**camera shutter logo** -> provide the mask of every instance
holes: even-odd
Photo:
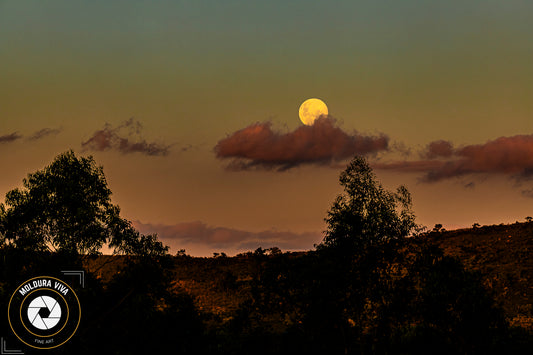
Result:
[[[30,347],[41,349],[50,349],[58,347],[67,342],[75,334],[81,319],[81,309],[78,297],[75,292],[68,284],[61,280],[50,276],[39,276],[26,281],[17,288],[11,297],[8,308],[8,318],[11,329],[18,339]]]
[[[33,326],[41,330],[48,330],[56,326],[59,322],[61,318],[61,307],[56,299],[49,296],[38,296],[32,300],[29,304],[27,311],[27,315],[30,322]]]

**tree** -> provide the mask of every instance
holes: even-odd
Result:
[[[333,343],[344,343],[344,353],[386,353],[392,351],[395,338],[403,331],[423,331],[427,334],[436,328],[432,336],[444,345],[450,345],[450,339],[466,342],[458,346],[460,354],[483,346],[483,338],[506,331],[498,310],[494,308],[479,279],[464,270],[463,266],[453,258],[445,257],[439,248],[412,248],[417,238],[404,238],[418,230],[411,207],[411,197],[406,188],[401,186],[394,192],[385,190],[378,181],[364,158],[356,157],[341,174],[339,179],[344,192],[336,198],[326,218],[327,226],[326,236],[318,249],[321,255],[320,265],[324,270],[315,269],[310,295],[316,296],[307,308],[304,323],[318,334],[323,334],[331,327],[344,336]],[[420,341],[422,337],[407,336],[403,339]],[[433,230],[438,231],[443,227],[438,223]]]
[[[168,248],[158,241],[155,235],[142,235],[134,229],[130,222],[120,217],[120,208],[111,203],[111,192],[107,185],[102,166],[97,166],[92,157],[79,157],[71,150],[56,157],[52,163],[43,169],[29,175],[23,181],[23,188],[11,190],[6,195],[5,204],[0,204],[0,234],[16,247],[25,250],[58,250],[81,254],[95,254],[107,243],[117,253],[145,255],[160,255],[166,253]]]
[[[507,333],[507,328],[502,309],[497,307],[491,294],[484,288],[481,274],[467,270],[458,259],[444,254],[443,250],[434,245],[428,244],[426,239],[419,239],[410,245],[409,261],[403,264],[406,270],[396,284],[387,308],[386,314],[388,324],[393,331],[396,344],[392,346],[401,353],[481,354],[510,352],[499,348]]]
[[[315,251],[293,255],[286,253],[255,259],[261,262],[251,284],[251,300],[242,304],[240,312],[233,320],[233,325],[243,334],[268,334],[272,336],[264,343],[271,348],[263,353],[345,354],[489,353],[505,339],[507,329],[501,311],[495,307],[490,295],[486,293],[479,275],[467,271],[460,262],[444,254],[442,250],[430,244],[432,238],[404,238],[412,232],[418,232],[411,209],[411,198],[403,186],[395,192],[386,191],[376,179],[364,158],[355,158],[341,174],[340,182],[345,191],[335,201],[327,216],[328,228],[324,240]],[[265,251],[259,247],[254,254],[262,257]]]
[[[307,275],[300,278],[308,282],[301,288],[305,306],[303,325],[307,327],[305,333],[312,334],[314,338],[319,339],[320,335],[333,331],[336,335],[330,333],[326,342],[312,346],[319,348],[340,347],[337,352],[342,353],[356,352],[357,348],[368,342],[367,338],[376,339],[379,326],[376,320],[388,302],[397,272],[394,267],[400,258],[401,242],[417,228],[414,214],[411,209],[411,195],[405,187],[401,186],[394,192],[386,190],[379,182],[366,160],[361,157],[355,157],[340,175],[339,181],[344,190],[335,200],[326,217],[327,229],[323,242],[317,246],[317,267],[313,269],[313,276]]]
[[[438,233],[442,231],[443,229],[443,225],[441,224],[435,224],[435,225],[432,231]]]
[[[407,236],[416,229],[415,217],[411,209],[411,195],[404,186],[400,186],[395,192],[386,191],[377,180],[369,165],[363,157],[355,157],[341,174],[339,180],[344,192],[337,197],[328,213],[326,220],[328,228],[321,247],[338,247],[352,253],[365,246],[379,244],[383,242],[397,240]]]

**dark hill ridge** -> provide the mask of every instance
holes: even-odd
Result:
[[[467,269],[479,272],[488,290],[492,291],[496,300],[504,309],[506,317],[510,323],[533,331],[533,260],[530,256],[533,249],[533,222],[507,225],[497,225],[441,232],[431,232],[421,237],[443,249],[445,254],[456,257],[463,262]],[[251,298],[251,281],[254,275],[259,275],[265,261],[268,257],[268,251],[260,250],[231,257],[222,256],[206,258],[180,255],[173,258],[175,275],[174,288],[185,291],[194,297],[197,304],[202,311],[211,313],[224,319],[230,318],[242,302]],[[105,281],[120,269],[121,259],[116,257],[102,256],[88,264],[89,269],[96,270],[98,275]],[[305,253],[290,253],[295,257]]]
[[[533,331],[533,259],[531,258],[533,249],[533,222],[506,225],[496,225],[442,232],[431,232],[427,236],[430,241],[444,250],[445,254],[454,256],[461,260],[468,269],[481,272],[486,288],[494,292],[495,300],[503,306],[506,316],[512,325],[519,325]]]

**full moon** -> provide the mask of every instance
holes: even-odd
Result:
[[[327,116],[328,114],[328,109],[326,105],[322,100],[315,98],[310,98],[302,103],[299,109],[299,116],[302,122],[306,125],[313,125],[314,121],[322,115]]]

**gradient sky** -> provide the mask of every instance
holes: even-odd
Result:
[[[71,148],[81,154],[91,154],[104,168],[115,202],[121,206],[123,215],[145,232],[157,232],[174,250],[184,248],[193,255],[208,255],[214,251],[231,253],[276,245],[284,249],[308,249],[321,240],[326,212],[339,190],[337,178],[345,161],[300,163],[284,172],[255,161],[257,169],[229,171],[230,158],[217,156],[216,145],[255,124],[290,140],[300,125],[297,108],[306,98],[317,97],[325,101],[336,126],[350,137],[387,135],[389,150],[368,155],[378,177],[388,189],[404,183],[412,193],[418,222],[430,227],[439,222],[450,228],[480,224],[507,223],[533,215],[533,124],[533,2],[525,0],[374,1],[204,1],[0,1],[0,194],[19,186],[26,175],[49,164],[56,155]],[[132,143],[124,148],[110,141],[94,143],[104,135]],[[430,143],[442,141],[452,144],[446,152],[431,150]]]

